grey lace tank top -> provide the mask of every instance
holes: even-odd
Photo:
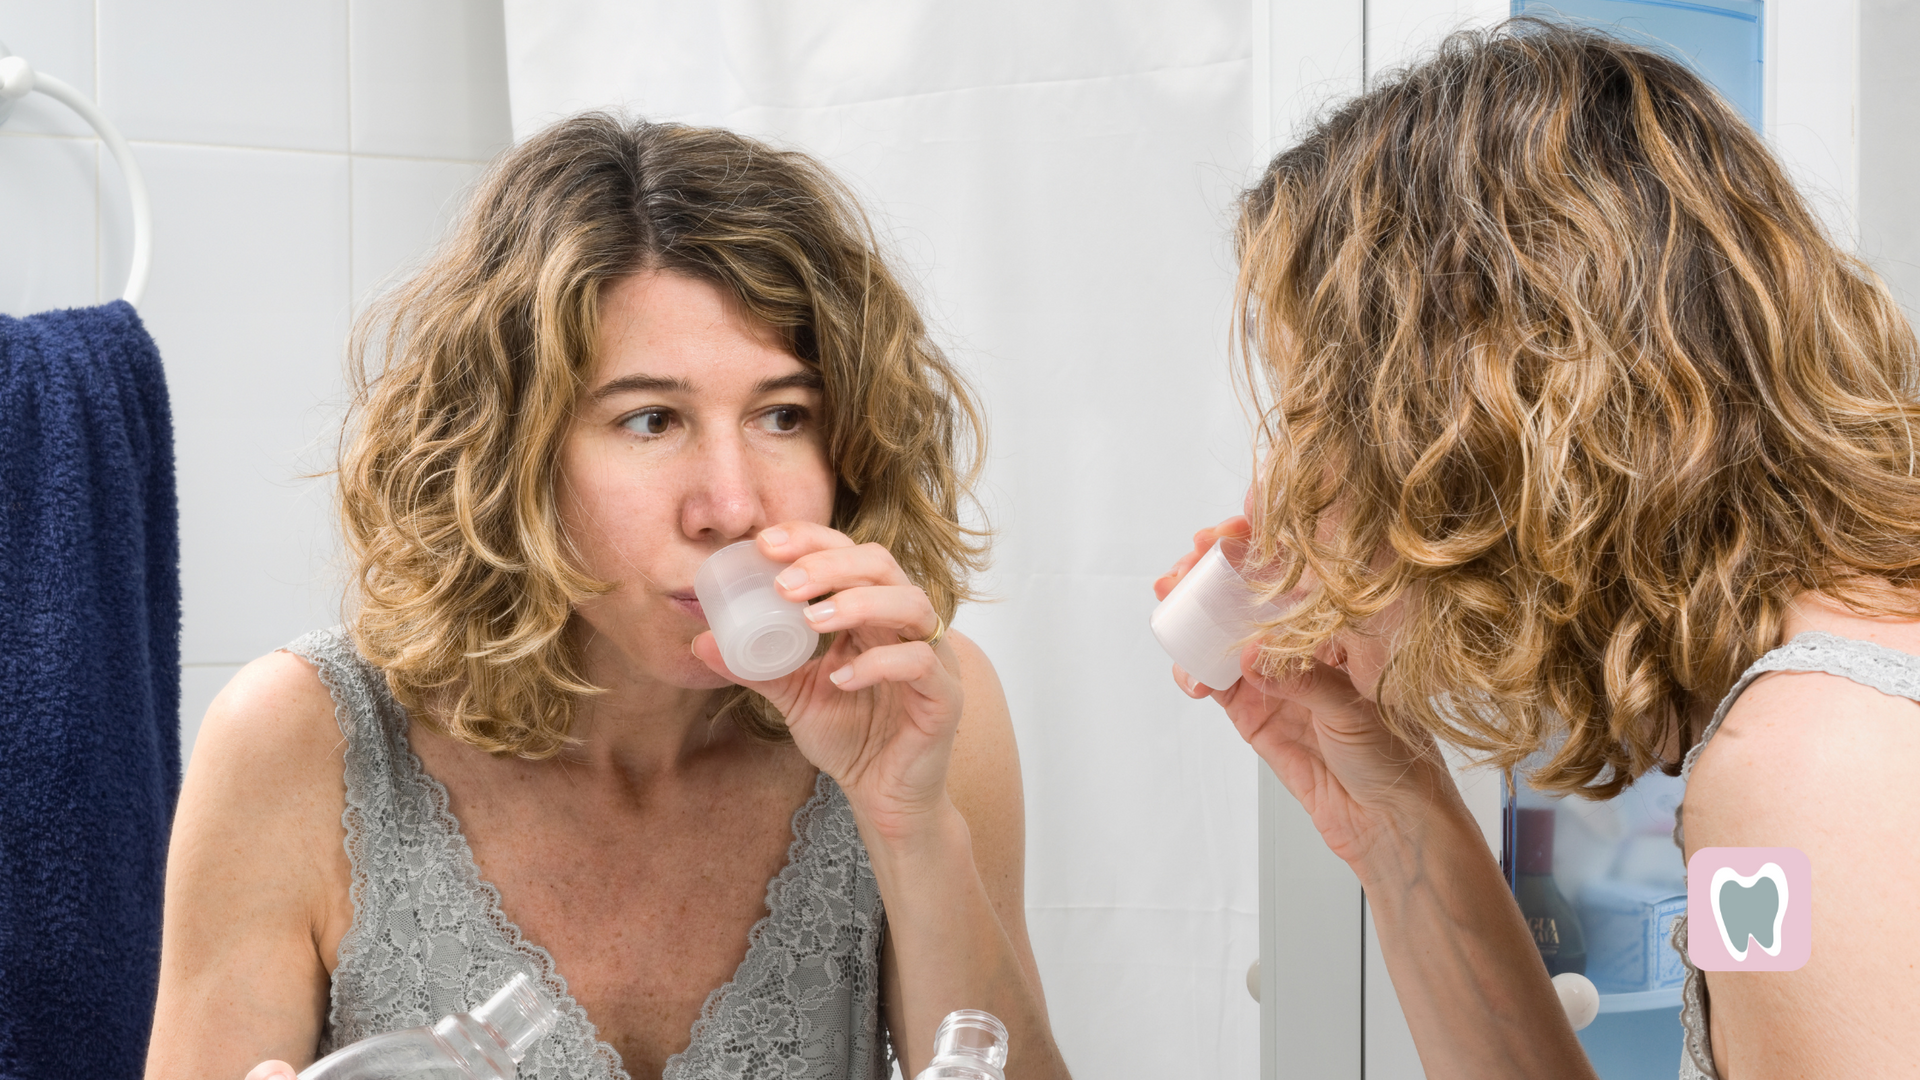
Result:
[[[306,634],[286,649],[315,665],[334,702],[345,745],[345,844],[352,868],[353,923],[341,943],[320,1043],[321,1055],[373,1034],[422,1025],[479,1004],[517,971],[532,976],[561,1007],[561,1021],[519,1066],[519,1080],[630,1080],[615,1050],[603,1041],[545,950],[526,939],[503,914],[499,892],[482,879],[441,784],[425,772],[407,741],[408,715],[390,693],[383,672],[362,658],[343,629]],[[710,992],[686,1050],[668,1060],[663,1080],[797,1078],[828,1080],[882,1080],[891,1067],[890,1049],[879,1019],[879,960],[885,921],[878,888],[844,793],[823,773],[810,800],[795,815],[788,864],[767,886],[767,915],[750,930],[746,955],[730,982]]]
[[[1863,641],[1812,630],[1767,653],[1746,670],[1720,704],[1702,737],[1684,758],[1682,780],[1684,784],[1707,742],[1713,737],[1738,697],[1760,676],[1775,671],[1820,672],[1839,676],[1891,696],[1920,701],[1920,656]],[[1692,965],[1687,953],[1687,915],[1676,918],[1671,940],[1686,967],[1681,1014],[1684,1036],[1678,1080],[1718,1080],[1709,1037],[1710,1006],[1704,974]],[[1684,800],[1676,816],[1674,839],[1684,855]]]

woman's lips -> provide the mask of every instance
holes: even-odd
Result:
[[[669,598],[674,605],[693,618],[704,623],[705,619],[704,612],[697,597],[691,591],[684,593],[672,593]]]

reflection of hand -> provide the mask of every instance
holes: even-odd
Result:
[[[814,523],[790,522],[766,529],[756,538],[759,552],[776,562],[793,564],[776,579],[786,600],[814,601],[807,610],[810,624],[823,634],[838,632],[827,652],[784,677],[764,682],[745,681],[729,672],[710,631],[695,637],[693,651],[713,670],[766,696],[783,715],[799,750],[840,785],[862,818],[884,836],[907,837],[930,825],[946,797],[946,778],[953,737],[964,702],[958,660],[947,643],[926,644],[940,624],[928,596],[908,579],[889,551],[877,544],[856,545],[842,533]]]
[[[1199,683],[1176,664],[1173,678],[1190,697],[1210,696],[1222,705],[1238,731],[1306,809],[1331,850],[1350,864],[1360,863],[1386,838],[1421,820],[1438,794],[1453,786],[1437,747],[1430,736],[1418,750],[1391,735],[1382,724],[1376,705],[1357,691],[1346,672],[1317,658],[1307,670],[1269,678],[1254,671],[1259,647],[1250,644],[1241,656],[1242,679],[1223,692]],[[1195,535],[1193,549],[1153,586],[1162,600],[1221,536],[1244,537],[1249,533],[1247,518],[1233,517]]]

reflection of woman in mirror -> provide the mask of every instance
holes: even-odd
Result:
[[[1393,983],[1428,1077],[1593,1076],[1488,846],[1465,808],[1437,747],[1446,740],[1509,767],[1558,733],[1566,742],[1531,781],[1543,791],[1609,798],[1648,770],[1688,771],[1683,848],[1793,846],[1809,855],[1818,882],[1810,963],[1794,972],[1688,974],[1682,1073],[1733,1078],[1882,1075],[1920,1039],[1920,938],[1909,930],[1920,867],[1911,857],[1920,804],[1920,422],[1913,333],[1876,278],[1830,242],[1782,169],[1740,117],[1682,65],[1607,37],[1527,24],[1448,40],[1435,57],[1342,106],[1273,163],[1244,200],[1239,236],[1245,341],[1265,398],[1262,465],[1240,517],[1199,536],[1251,533],[1250,563],[1292,610],[1242,656],[1245,679],[1214,696],[1365,886]],[[1199,552],[1156,585],[1163,596]]]
[[[1010,1077],[1061,1077],[1022,917],[1023,824],[1016,750],[1003,696],[988,658],[947,625],[985,546],[958,523],[979,416],[844,191],[814,163],[728,133],[586,116],[562,123],[511,151],[484,181],[455,237],[365,325],[355,351],[385,362],[361,387],[339,473],[341,514],[354,573],[353,620],[253,662],[209,709],[185,784],[171,848],[160,993],[148,1072],[151,1078],[274,1077],[357,1039],[464,1011],[525,970],[563,1005],[560,1024],[521,1065],[522,1077],[884,1077],[890,1041],[909,1075],[926,1066],[936,1025],[954,1008],[989,1010],[1011,1029]],[[779,580],[832,645],[792,675],[744,688],[728,675],[693,591],[694,572],[715,550],[742,540],[789,568]]]

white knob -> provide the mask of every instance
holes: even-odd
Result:
[[[1554,976],[1552,982],[1573,1029],[1579,1031],[1590,1025],[1598,1014],[1600,1001],[1597,989],[1589,979],[1581,974],[1569,972]]]
[[[1256,958],[1249,967],[1246,974],[1246,988],[1255,1002],[1260,1002],[1261,996],[1260,961]]]
[[[25,59],[15,56],[0,57],[0,101],[10,102],[24,97],[34,89],[34,71]]]

